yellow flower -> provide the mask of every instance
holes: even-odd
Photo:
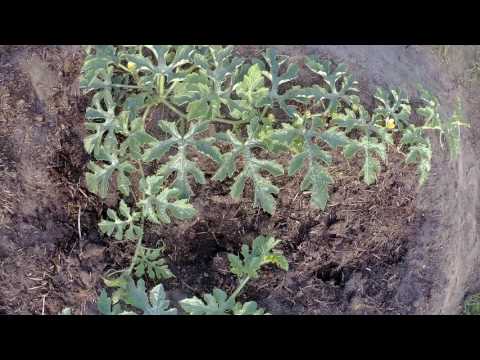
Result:
[[[132,72],[133,71],[136,69],[136,64],[132,62],[128,62],[127,66],[128,70]]]
[[[385,125],[387,129],[394,129],[395,127],[395,123],[394,119],[390,118],[386,120],[386,125]]]

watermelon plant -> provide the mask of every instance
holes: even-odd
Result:
[[[238,279],[238,285],[232,294],[228,295],[225,291],[215,288],[212,293],[204,294],[202,299],[195,296],[181,300],[179,304],[185,313],[191,315],[259,315],[268,314],[253,301],[242,303],[237,301],[237,297],[248,282],[259,277],[259,271],[262,266],[269,264],[276,265],[284,270],[288,270],[288,262],[281,252],[274,248],[280,241],[270,236],[259,236],[254,240],[251,250],[245,243],[242,247],[240,256],[229,254],[230,270]],[[177,309],[170,306],[170,302],[166,299],[166,295],[162,284],[158,284],[147,294],[144,280],[140,279],[136,284],[132,277],[124,277],[113,286],[118,288],[112,297],[108,296],[106,290],[102,291],[97,304],[101,314],[108,315],[135,315],[139,312],[144,315],[177,315]]]
[[[304,174],[299,190],[309,193],[311,206],[324,210],[329,200],[329,189],[334,182],[329,170],[335,149],[339,149],[346,159],[359,158],[363,164],[360,176],[367,185],[376,183],[383,164],[388,164],[388,148],[393,149],[405,155],[405,162],[417,165],[420,185],[427,181],[433,149],[427,133],[435,132],[446,142],[452,156],[458,156],[461,125],[465,125],[458,113],[446,120],[440,116],[438,100],[425,90],[420,90],[421,107],[414,109],[406,95],[399,90],[378,89],[374,95],[376,107],[370,111],[361,104],[357,83],[349,73],[346,65],[311,57],[304,58],[305,67],[317,79],[313,86],[302,86],[297,83],[300,65],[268,48],[261,58],[247,59],[235,55],[233,46],[148,45],[86,46],[87,54],[82,72],[81,88],[93,97],[86,111],[86,126],[88,133],[84,140],[85,149],[92,157],[86,176],[87,189],[103,198],[116,191],[121,197],[118,209],[109,209],[99,224],[100,231],[118,241],[137,242],[129,268],[119,270],[120,278],[106,280],[107,286],[117,288],[111,299],[104,291],[99,302],[101,313],[123,313],[121,302],[149,314],[173,314],[162,286],[158,285],[147,294],[143,276],[157,282],[172,276],[159,250],[146,248],[143,243],[146,222],[162,224],[193,219],[197,212],[190,202],[193,192],[192,183],[203,185],[210,181],[222,182],[231,179],[230,196],[237,200],[243,197],[247,185],[253,189],[252,205],[271,215],[276,211],[278,194],[281,190],[275,183],[276,178],[285,174],[283,166],[275,160],[282,152],[290,157],[286,175]],[[243,259],[230,255],[231,270],[239,279],[239,288],[230,296],[218,288],[202,299],[194,298],[181,301],[182,309],[192,314],[231,313],[262,313],[252,303],[238,304],[235,299],[245,284],[256,275],[261,265],[270,261],[287,270],[286,260],[270,252],[278,242],[268,237],[255,240],[251,254],[246,247],[242,248]],[[215,175],[208,179],[199,161],[202,156],[217,166]],[[421,126],[411,120],[413,111],[423,120]]]

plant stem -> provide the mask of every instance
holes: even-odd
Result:
[[[237,288],[232,294],[227,301],[233,300],[236,298],[243,288],[247,283],[250,279],[250,276],[248,276],[242,280]]]
[[[153,105],[149,105],[149,107],[148,105],[143,115],[142,119],[145,124],[145,122],[147,117]]]
[[[249,123],[249,120],[240,120],[236,121],[232,120],[224,119],[217,118],[219,119],[214,119],[211,121],[215,122],[224,123],[230,125],[237,125]]]
[[[164,97],[166,100],[170,94],[174,89],[176,85],[177,83],[178,85],[178,82],[174,82],[169,88]]]
[[[174,112],[183,119],[187,120],[187,116],[182,112],[169,103],[167,100],[163,99],[161,101],[162,105],[163,104],[168,107],[168,108]]]
[[[159,78],[158,83],[160,97],[164,98],[163,97],[165,84],[165,78],[162,74]]]
[[[127,269],[123,269],[119,270],[111,270],[106,272],[105,275],[107,277],[112,277],[114,274],[121,273],[125,272]]]
[[[143,209],[141,212],[141,222],[142,236],[140,236],[137,242],[134,254],[132,258],[131,263],[128,269],[128,274],[131,275],[142,246],[143,237],[144,231],[145,219]],[[145,180],[145,175],[143,167],[141,161],[138,161],[139,168],[141,177],[141,180]],[[141,193],[141,201],[143,201],[145,197],[144,193],[142,191]],[[148,107],[147,110],[149,109]]]
[[[175,107],[166,100],[164,99],[160,102],[163,104],[178,115],[182,120],[188,120],[188,117],[182,112]],[[249,120],[237,120],[239,121],[224,119],[218,118],[211,121],[216,122],[223,123],[234,126],[235,125],[239,125],[249,123]],[[186,129],[182,128],[182,132],[185,133],[185,130]],[[185,124],[183,123],[182,127],[184,127]]]
[[[133,257],[132,258],[131,263],[128,269],[128,274],[131,275],[141,248],[142,247],[143,235],[142,233],[142,236],[138,239]],[[143,230],[144,224],[144,219],[142,215],[142,220],[141,225]]]
[[[163,104],[168,107],[168,108],[174,112],[180,117],[181,123],[181,134],[184,135],[185,135],[186,131],[186,124],[188,120],[187,116],[186,115],[171,104],[165,99],[162,99],[161,102]]]
[[[121,64],[117,64],[118,67],[129,73],[130,73],[130,70],[128,68]]]
[[[115,84],[111,84],[110,86],[120,88],[134,89],[138,89],[142,88],[140,86],[132,85]]]
[[[263,111],[261,116],[262,118],[265,117],[265,116],[267,112],[270,107],[269,106],[265,106],[264,110]]]

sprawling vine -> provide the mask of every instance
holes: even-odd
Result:
[[[432,153],[429,133],[436,132],[447,145],[452,156],[457,156],[460,148],[460,126],[465,125],[458,111],[449,119],[441,118],[438,100],[425,90],[420,91],[421,106],[414,110],[405,94],[398,90],[378,89],[374,96],[376,106],[370,113],[360,102],[357,85],[345,65],[310,57],[305,59],[306,68],[319,80],[312,86],[292,85],[298,76],[300,67],[272,49],[267,50],[261,59],[245,59],[235,55],[233,46],[109,45],[87,47],[87,56],[82,70],[81,88],[94,95],[86,113],[88,135],[84,139],[85,148],[92,158],[86,178],[88,189],[102,198],[119,191],[121,198],[118,209],[108,209],[106,218],[99,222],[100,231],[118,241],[132,241],[136,244],[130,265],[121,271],[118,278],[107,280],[107,285],[116,289],[111,298],[104,291],[99,300],[99,310],[106,314],[133,313],[135,309],[145,314],[174,314],[177,310],[169,307],[162,284],[147,292],[143,276],[158,281],[173,276],[158,249],[145,248],[143,241],[146,222],[165,224],[194,218],[198,214],[189,201],[193,194],[192,183],[202,184],[233,178],[230,194],[235,199],[241,198],[247,185],[253,188],[253,205],[272,215],[276,211],[276,197],[282,190],[275,183],[275,178],[286,173],[281,164],[268,158],[268,154],[286,152],[292,157],[287,169],[288,176],[304,172],[300,190],[310,192],[312,206],[323,210],[328,204],[330,186],[335,182],[328,170],[332,163],[332,150],[339,148],[347,160],[357,156],[363,163],[360,175],[368,186],[375,183],[387,159],[389,146],[404,154],[406,163],[417,164],[420,185],[427,181]],[[278,241],[270,237],[257,237],[250,253],[247,244],[242,249],[242,258],[230,254],[231,271],[238,277],[238,289],[230,296],[218,288],[201,298],[194,297],[181,302],[182,309],[189,314],[264,314],[254,302],[238,303],[236,298],[247,282],[256,277],[261,266],[272,262],[285,270],[289,267],[285,258],[274,249]],[[207,178],[198,161],[199,156],[211,159],[218,167],[213,177]],[[417,126],[410,120],[414,111],[425,121]],[[154,125],[153,114],[159,108],[162,116]],[[151,126],[158,126],[161,136],[154,136]]]

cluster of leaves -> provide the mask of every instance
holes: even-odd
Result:
[[[96,46],[86,58],[81,85],[89,91],[95,91],[92,107],[87,110],[87,128],[94,132],[85,138],[85,148],[103,164],[92,163],[87,178],[90,190],[106,197],[111,179],[115,175],[118,190],[127,197],[130,193],[131,175],[137,168],[135,162],[150,163],[157,160],[162,163],[155,175],[168,180],[168,186],[177,188],[180,200],[192,197],[191,181],[204,185],[207,180],[198,161],[197,153],[212,159],[219,166],[212,180],[219,181],[234,177],[230,195],[236,199],[241,198],[247,181],[253,186],[254,204],[271,214],[275,211],[278,190],[271,178],[284,174],[283,167],[271,159],[258,158],[260,149],[271,153],[289,151],[293,156],[288,173],[292,175],[305,168],[305,177],[300,190],[311,191],[311,204],[324,210],[328,197],[328,187],[333,181],[326,170],[331,163],[330,150],[340,147],[347,159],[360,154],[364,162],[362,177],[368,185],[375,182],[381,169],[380,161],[386,162],[388,145],[394,145],[392,133],[399,132],[406,137],[398,144],[408,151],[407,162],[418,163],[422,183],[425,179],[431,151],[424,130],[433,129],[441,131],[453,149],[457,148],[459,121],[448,122],[449,127],[437,128],[438,102],[426,92],[422,93],[423,106],[416,111],[426,118],[421,133],[410,121],[412,107],[402,91],[378,89],[374,96],[377,106],[371,114],[360,104],[357,85],[344,65],[309,57],[305,60],[306,67],[320,77],[319,84],[308,87],[290,84],[298,77],[299,67],[269,48],[261,59],[250,61],[234,56],[232,47],[211,46]],[[174,113],[174,121],[161,119],[157,124],[166,138],[158,140],[145,130],[149,109],[159,107]],[[217,123],[226,123],[233,127],[225,132],[207,131]],[[231,150],[222,154],[215,143],[228,144]],[[282,119],[281,125],[273,124],[274,113]],[[355,130],[360,130],[361,137],[357,139]]]
[[[142,245],[145,220],[159,224],[193,219],[197,212],[189,202],[193,194],[192,183],[205,184],[208,180],[202,168],[201,158],[208,159],[218,168],[210,180],[223,181],[232,177],[231,196],[240,200],[247,185],[253,187],[253,204],[272,215],[276,208],[276,197],[281,190],[274,183],[274,178],[284,174],[284,167],[274,160],[282,151],[292,156],[287,170],[289,177],[304,171],[300,190],[310,192],[312,206],[323,209],[327,206],[332,178],[328,170],[332,162],[332,151],[339,148],[347,160],[358,156],[363,162],[361,177],[369,185],[377,181],[382,162],[386,163],[389,145],[405,152],[407,162],[417,164],[421,183],[426,181],[430,168],[431,145],[426,134],[431,130],[440,132],[441,140],[445,139],[453,156],[458,155],[461,120],[459,113],[448,120],[440,119],[438,100],[422,89],[421,98],[424,106],[415,110],[426,120],[422,127],[411,123],[412,106],[402,91],[378,89],[374,96],[377,106],[370,114],[360,103],[357,85],[345,65],[310,57],[305,58],[305,65],[318,79],[318,83],[308,87],[293,84],[299,74],[299,66],[272,49],[266,50],[262,58],[248,60],[235,55],[233,46],[123,45],[88,46],[80,84],[85,93],[93,93],[92,101],[86,112],[88,134],[84,140],[85,149],[92,157],[86,176],[88,189],[104,199],[113,192],[119,192],[122,198],[118,210],[110,209],[99,225],[101,231],[119,241],[135,241],[137,245],[131,264],[125,273],[157,280],[170,276],[159,253]],[[157,287],[150,299],[161,299],[162,291]],[[213,298],[218,302],[224,296],[217,290]],[[138,283],[129,285],[129,289],[143,290]],[[125,280],[119,289],[125,294]],[[219,123],[225,131],[219,131]]]
[[[170,308],[170,302],[166,298],[165,291],[162,284],[156,286],[147,293],[144,280],[142,278],[135,283],[134,279],[130,277],[126,283],[121,299],[125,304],[142,311],[144,315],[176,315],[178,311],[174,308]],[[133,310],[125,310],[119,302],[115,303],[107,294],[106,290],[104,288],[97,302],[97,306],[100,313],[104,315],[137,315]]]
[[[142,246],[139,252],[133,267],[135,276],[141,278],[147,275],[149,279],[155,280],[168,279],[174,276],[169,269],[164,258],[162,258],[162,249],[149,249]]]
[[[460,131],[461,127],[469,127],[468,123],[464,119],[460,101],[457,101],[457,105],[452,116],[444,118],[440,115],[440,104],[437,98],[421,87],[419,87],[420,99],[425,105],[416,110],[417,114],[423,119],[423,123],[420,127],[410,123],[402,135],[400,145],[407,147],[406,162],[408,163],[417,164],[420,181],[422,185],[426,180],[430,171],[430,166],[432,154],[432,149],[430,140],[425,134],[429,131],[433,131],[437,132],[440,140],[440,144],[443,148],[446,142],[450,156],[453,160],[458,157],[460,150],[460,142],[461,136]]]
[[[187,315],[260,315],[267,314],[263,308],[259,308],[255,301],[250,301],[242,303],[236,299],[249,280],[258,278],[261,267],[268,264],[275,265],[288,272],[288,263],[282,253],[274,248],[280,241],[270,236],[259,236],[253,241],[252,250],[246,245],[242,245],[241,256],[229,254],[230,270],[238,279],[238,288],[229,296],[224,290],[217,288],[213,289],[212,293],[204,294],[201,299],[195,296],[181,300],[178,304]],[[97,302],[97,306],[100,313],[106,315],[135,315],[139,312],[144,315],[177,315],[177,308],[170,307],[170,303],[167,299],[162,283],[157,285],[147,293],[144,280],[140,279],[136,283],[132,277],[123,277],[121,282],[117,281],[114,285],[118,289],[111,298],[104,289]]]
[[[464,314],[467,315],[480,315],[480,294],[474,294],[467,298],[464,304]]]

